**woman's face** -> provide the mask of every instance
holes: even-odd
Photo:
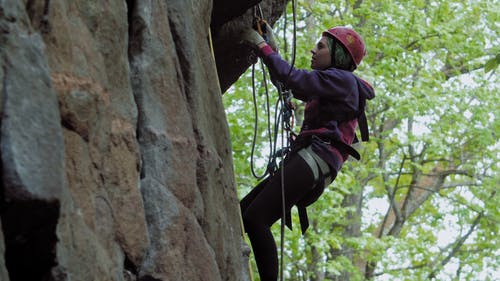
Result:
[[[312,55],[311,62],[311,68],[315,70],[323,70],[327,68],[331,65],[331,56],[327,41],[327,38],[323,36],[317,43],[315,47],[311,50]]]

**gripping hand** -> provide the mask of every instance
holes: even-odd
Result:
[[[267,44],[276,52],[278,52],[278,46],[275,40],[274,34],[272,29],[270,25],[266,22],[265,25],[266,33],[265,31],[267,42]]]
[[[244,42],[249,44],[256,48],[260,43],[265,42],[264,38],[256,31],[255,30],[251,28],[248,28],[243,31],[241,40]]]

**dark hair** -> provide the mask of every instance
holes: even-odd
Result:
[[[340,41],[335,38],[330,36],[326,36],[331,56],[331,66],[340,69],[349,71],[353,72],[356,67],[354,63],[350,54]]]

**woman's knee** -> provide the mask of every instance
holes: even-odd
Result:
[[[269,228],[264,221],[262,217],[257,214],[250,212],[246,211],[242,216],[244,227],[246,232],[253,232],[260,231],[264,229]]]

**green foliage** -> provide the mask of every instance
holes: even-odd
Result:
[[[486,73],[494,70],[500,65],[500,54],[497,54],[496,56],[492,58],[487,61],[484,68]]]
[[[500,268],[499,208],[500,200],[499,187],[500,125],[500,80],[496,72],[500,61],[499,48],[500,12],[497,1],[479,0],[425,1],[421,0],[399,1],[351,1],[300,0],[297,7],[298,29],[296,47],[296,67],[309,69],[310,51],[323,30],[335,25],[353,26],[364,38],[369,53],[356,72],[376,88],[376,98],[368,103],[367,115],[371,132],[371,140],[360,147],[361,161],[348,160],[335,181],[308,211],[312,225],[304,237],[297,228],[286,232],[285,280],[498,280]],[[223,96],[232,137],[235,175],[241,197],[257,183],[250,173],[250,153],[254,121],[251,91],[251,74],[250,70]],[[259,112],[258,163],[265,163],[268,149],[264,105],[266,100],[261,87],[258,95]],[[289,4],[287,15],[287,49],[280,52],[291,61],[292,10]],[[282,19],[273,27],[280,37],[286,20]],[[279,241],[279,223],[272,228]],[[390,201],[401,215],[397,221]],[[298,219],[294,216],[294,225],[299,226]],[[279,37],[282,49],[286,43]],[[271,100],[277,99],[273,90]]]

